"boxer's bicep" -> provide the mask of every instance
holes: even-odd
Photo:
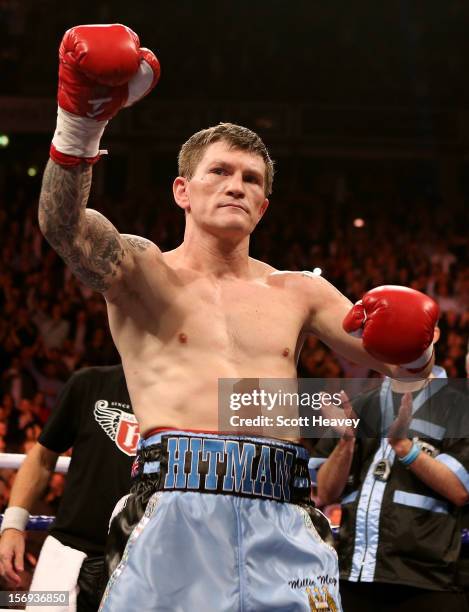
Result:
[[[91,186],[92,168],[88,163],[68,168],[59,165],[50,160],[47,165],[44,175],[39,204],[39,224],[42,232],[46,239],[81,281],[94,290],[102,292],[108,291],[122,276],[125,265],[132,257],[132,249],[109,220],[97,211],[86,208]]]

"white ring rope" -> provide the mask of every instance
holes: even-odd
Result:
[[[26,456],[27,455],[22,454],[10,453],[0,453],[0,469],[19,469]],[[54,471],[58,473],[67,473],[69,467],[70,461],[70,457],[59,457],[56,465]]]

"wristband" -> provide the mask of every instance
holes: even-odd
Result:
[[[13,528],[21,531],[25,531],[30,515],[29,511],[24,508],[16,506],[11,506],[13,507],[8,507],[5,511],[3,520],[0,529],[0,534],[7,529]]]
[[[410,466],[417,458],[420,454],[421,452],[421,448],[415,443],[414,442],[408,454],[403,457],[398,457],[398,459],[402,465],[406,467]]]

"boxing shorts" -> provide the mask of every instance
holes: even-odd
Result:
[[[320,610],[326,612],[340,611],[338,562],[328,521],[310,502],[310,483],[308,469],[308,452],[302,446],[271,439],[216,435],[163,430],[141,439],[133,471],[136,482],[124,508],[116,514],[110,529],[111,540],[117,543],[106,559],[112,572],[100,606],[102,612],[126,612],[131,609],[148,612],[203,610],[207,612],[281,610],[285,612]],[[116,563],[118,547],[130,532],[121,560]]]

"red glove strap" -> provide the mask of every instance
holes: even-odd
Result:
[[[50,150],[50,158],[55,162],[60,165],[67,167],[71,167],[79,165],[82,163],[86,163],[92,165],[98,162],[101,156],[100,154],[94,157],[78,157],[65,154],[59,151],[51,143]]]

